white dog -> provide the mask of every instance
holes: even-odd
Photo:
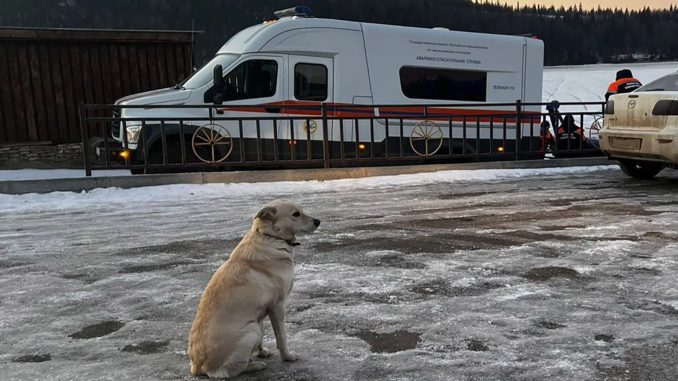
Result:
[[[224,264],[212,276],[202,296],[190,331],[188,349],[192,374],[220,378],[233,377],[241,373],[260,370],[266,367],[265,362],[252,360],[253,356],[268,357],[271,353],[262,348],[263,320],[267,315],[270,319],[282,361],[297,361],[297,355],[288,350],[284,325],[286,300],[293,283],[293,247],[299,244],[295,242],[296,234],[311,233],[319,226],[320,220],[306,215],[298,204],[285,200],[276,200],[264,206],[255,217],[252,226]]]

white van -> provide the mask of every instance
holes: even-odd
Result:
[[[213,162],[225,159],[234,151],[232,141],[242,142],[249,156],[254,149],[250,139],[307,140],[322,144],[323,130],[319,106],[323,103],[331,119],[328,122],[328,138],[333,142],[353,142],[352,146],[363,147],[390,139],[410,138],[411,148],[424,157],[435,153],[443,143],[447,144],[463,134],[468,140],[478,136],[485,141],[492,136],[515,140],[515,128],[502,129],[502,125],[494,124],[494,131],[486,118],[475,120],[476,115],[512,114],[515,127],[516,100],[524,103],[540,103],[542,94],[543,41],[528,37],[451,31],[443,28],[426,29],[307,17],[309,10],[303,6],[275,13],[278,19],[250,27],[235,35],[217,52],[216,56],[177,87],[129,96],[118,100],[125,127],[113,126],[113,139],[126,145],[136,163],[143,159],[137,148],[142,140],[149,148],[147,155],[157,158],[162,153],[160,132],[156,122],[145,121],[145,131],[140,139],[142,123],[134,118],[167,118],[162,128],[168,135],[183,133],[186,143],[207,145],[211,133],[227,137],[229,144],[214,158],[195,153],[202,161]],[[308,118],[308,120],[276,120],[275,130],[270,120],[209,121],[209,108],[124,108],[124,106],[154,105],[174,105],[219,106],[219,117],[250,118]],[[421,122],[425,120],[427,133],[440,134],[440,145],[416,149],[412,134],[422,133]],[[468,128],[467,131],[454,131],[447,123],[454,124],[455,129],[460,128],[464,115],[474,115],[474,122],[479,121],[482,128]],[[539,123],[524,125],[521,134],[539,139]],[[167,139],[167,151],[169,156],[178,151],[179,140]],[[349,118],[376,117],[376,127]],[[540,105],[528,105],[521,110],[526,113],[540,113]],[[181,129],[169,120],[193,118],[182,123]],[[207,134],[196,130],[207,124]],[[469,108],[452,106],[474,104]],[[390,107],[369,107],[374,105],[389,105]],[[332,118],[349,117],[341,121]]]

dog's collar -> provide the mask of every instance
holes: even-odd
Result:
[[[301,245],[299,244],[301,243],[290,240],[286,240],[282,238],[277,237],[270,235],[262,233],[261,233],[263,236],[277,240],[282,241],[283,241],[288,245],[293,247],[297,246]]]

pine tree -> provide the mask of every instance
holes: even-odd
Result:
[[[664,10],[653,10],[648,7],[636,11],[625,8],[622,1],[618,2],[622,8],[604,9],[599,7],[585,11],[582,4],[569,8],[537,5],[521,6],[518,0],[514,8],[505,0],[392,0],[386,5],[380,0],[305,0],[318,16],[369,22],[429,27],[446,26],[459,30],[493,33],[522,34],[531,33],[541,37],[545,41],[546,64],[577,64],[628,59],[629,54],[648,54],[653,59],[678,59],[678,39],[670,37],[678,35],[678,7],[674,3]],[[190,29],[194,19],[196,28],[206,32],[198,37],[196,57],[199,61],[206,60],[232,35],[248,26],[259,23],[271,17],[274,10],[298,5],[298,0],[34,0],[0,0],[0,26],[150,29]]]

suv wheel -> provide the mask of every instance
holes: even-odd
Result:
[[[631,160],[619,160],[619,164],[623,172],[629,176],[636,178],[644,179],[648,179],[652,178],[658,174],[665,166],[662,164],[654,162]]]

